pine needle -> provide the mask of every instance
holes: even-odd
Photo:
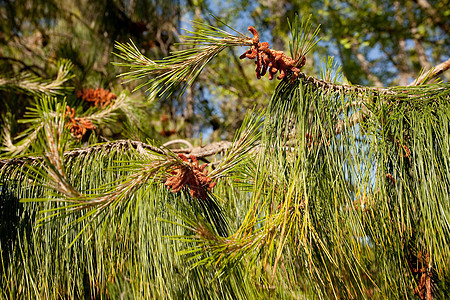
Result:
[[[141,79],[146,81],[134,89],[137,90],[143,87],[147,87],[146,91],[148,99],[152,101],[156,99],[163,99],[168,97],[177,91],[181,94],[196,79],[207,63],[225,49],[232,46],[243,46],[252,44],[252,39],[240,33],[237,37],[219,28],[193,21],[194,25],[193,31],[186,31],[189,35],[181,37],[186,40],[176,46],[182,50],[173,51],[170,56],[160,60],[151,60],[143,55],[133,42],[125,43],[117,42],[115,48],[120,52],[115,55],[128,62],[113,63],[118,66],[130,68],[132,70],[120,75],[128,82]],[[235,33],[239,32],[233,29]]]

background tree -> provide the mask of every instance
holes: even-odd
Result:
[[[190,9],[182,9],[178,2],[162,1],[63,1],[28,1],[3,1],[0,7],[2,16],[1,27],[1,51],[0,66],[5,78],[21,78],[27,75],[39,80],[48,80],[55,77],[58,70],[57,62],[62,59],[69,59],[72,64],[71,72],[75,75],[64,85],[69,88],[65,93],[71,106],[79,107],[81,103],[76,96],[76,90],[103,88],[119,94],[124,88],[119,84],[117,76],[120,71],[110,63],[114,58],[113,47],[115,40],[126,40],[130,38],[139,43],[142,51],[151,57],[160,57],[168,54],[170,48],[177,40],[177,33],[175,29],[179,27],[181,15]],[[16,120],[23,116],[25,107],[34,101],[24,89],[19,93],[12,93],[8,88],[2,95],[2,115],[8,107]],[[131,127],[142,127],[138,134],[145,132],[148,136],[157,135],[153,124],[147,120],[157,120],[160,116],[150,111],[148,107],[142,107],[133,111],[135,121]],[[108,139],[120,137],[127,133],[122,131],[123,117],[115,120],[120,125],[97,128],[97,134]],[[25,128],[12,125],[12,135]],[[128,109],[136,108],[136,104],[132,106],[127,105]],[[134,89],[134,86],[125,86],[125,89]],[[142,93],[135,98],[143,98]]]

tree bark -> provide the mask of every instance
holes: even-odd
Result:
[[[406,49],[406,41],[403,37],[398,40],[398,52],[396,57],[397,61],[397,67],[399,71],[399,85],[404,86],[408,85],[411,74],[411,70],[408,64],[408,55]],[[403,27],[404,20],[402,15],[400,3],[397,1],[394,2],[395,15],[395,19],[399,25]]]
[[[373,85],[377,87],[383,87],[383,84],[379,78],[374,74],[372,72],[370,69],[370,64],[361,53],[359,50],[359,44],[355,41],[354,41],[351,46],[352,51],[356,57],[361,67],[361,68]]]
[[[438,26],[448,35],[450,35],[450,24],[447,19],[443,19],[435,8],[431,6],[429,2],[425,0],[414,0],[422,11],[429,16],[429,21],[430,21]]]
[[[415,45],[415,49],[417,54],[418,59],[422,69],[427,70],[431,69],[433,67],[432,66],[428,59],[424,48],[422,42],[422,38],[418,32],[418,28],[416,20],[414,15],[412,11],[413,7],[412,2],[409,2],[405,5],[407,5],[406,9],[406,13],[410,24],[410,30],[411,34],[413,37]]]
[[[443,62],[430,70],[429,71],[424,73],[418,78],[409,85],[411,86],[415,86],[420,85],[441,74],[450,68],[450,57],[448,60]]]

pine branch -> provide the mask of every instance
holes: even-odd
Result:
[[[22,133],[21,136],[24,137],[18,144],[14,144],[13,139],[11,135],[11,123],[10,118],[12,118],[12,114],[8,111],[2,119],[2,129],[0,139],[4,147],[0,147],[0,151],[5,151],[11,153],[11,156],[15,156],[26,151],[32,144],[36,139],[40,130],[43,128],[43,124],[40,122],[39,124],[35,124]]]
[[[71,213],[83,210],[86,216],[95,217],[104,212],[121,211],[133,198],[129,196],[145,184],[157,184],[161,189],[161,183],[170,188],[172,193],[188,193],[193,199],[202,201],[207,214],[211,213],[218,222],[221,232],[225,232],[225,223],[220,220],[220,210],[215,203],[216,201],[210,191],[217,184],[213,180],[224,177],[237,169],[241,162],[247,161],[249,150],[253,148],[259,136],[257,132],[261,122],[262,115],[247,117],[243,124],[253,123],[240,134],[216,169],[211,174],[207,174],[206,164],[199,165],[198,158],[191,154],[189,158],[182,154],[177,155],[168,149],[164,149],[138,142],[120,141],[86,149],[77,150],[63,154],[62,149],[65,142],[63,137],[67,135],[64,124],[65,111],[61,109],[61,104],[50,100],[43,99],[38,109],[39,114],[43,120],[43,128],[44,137],[40,137],[40,143],[44,156],[36,158],[29,157],[23,160],[0,161],[2,174],[12,168],[21,168],[25,166],[28,170],[27,175],[40,180],[43,185],[59,193],[62,197],[56,199],[52,198],[47,200],[66,203],[66,205],[58,209],[62,212]],[[71,184],[70,176],[66,176],[65,165],[71,156],[76,156],[75,161],[82,161],[88,157],[108,157],[108,148],[116,150],[120,147],[131,145],[136,149],[140,157],[136,163],[130,162],[120,168],[125,171],[133,170],[129,175],[102,187],[101,191],[89,192],[83,192]],[[203,151],[205,155],[211,155],[211,148],[207,152]],[[56,113],[51,110],[51,106],[56,106]],[[215,151],[224,151],[223,147]],[[30,199],[25,201],[34,201]]]
[[[354,85],[338,84],[331,82],[326,81],[312,76],[307,75],[306,73],[300,72],[298,77],[303,80],[303,82],[316,88],[322,91],[326,94],[333,93],[352,94],[360,96],[366,98],[368,94],[373,93],[383,95],[392,95],[396,93],[389,88],[363,86],[359,85]]]
[[[47,97],[43,97],[39,102],[36,108],[41,120],[43,134],[38,136],[37,143],[42,149],[43,155],[43,169],[34,169],[33,165],[30,168],[36,177],[42,176],[44,178],[48,178],[48,186],[67,197],[74,198],[80,197],[81,193],[76,190],[72,185],[66,173],[63,157],[64,149],[67,142],[68,133],[64,130],[65,126],[66,109],[65,102],[59,103],[55,98]]]
[[[114,65],[130,68],[132,70],[121,75],[127,82],[142,79],[151,79],[137,86],[135,90],[147,86],[148,98],[152,100],[159,98],[165,98],[169,96],[178,89],[181,93],[195,80],[208,62],[227,47],[251,45],[252,39],[235,30],[230,27],[237,35],[231,34],[221,29],[208,25],[193,21],[194,25],[194,31],[185,31],[192,36],[182,36],[186,40],[178,45],[181,49],[189,47],[191,48],[171,52],[171,55],[161,60],[151,60],[143,55],[131,40],[128,44],[117,42],[115,48],[120,51],[115,55],[128,62],[118,63]]]
[[[187,150],[189,152],[191,152],[193,148],[193,146],[189,141],[182,139],[178,139],[174,140],[167,142],[162,145],[165,147],[167,147],[171,145],[178,144],[183,144],[187,146],[188,147]],[[176,151],[175,153],[177,153]]]
[[[9,113],[3,118],[3,126],[0,137],[4,147],[0,147],[0,151],[6,152],[8,156],[13,157],[25,153],[36,140],[40,131],[41,131],[45,120],[36,115],[37,107],[35,108],[30,108],[26,115],[26,119],[19,120],[20,123],[26,123],[31,125],[30,127],[13,139],[11,136],[10,126],[10,122],[7,117]],[[73,136],[80,140],[87,131],[95,128],[92,122],[98,124],[107,120],[113,116],[114,116],[118,109],[126,109],[127,104],[129,106],[130,98],[123,92],[106,107],[100,110],[93,108],[89,109],[86,113],[81,116],[75,117],[75,109],[68,107],[67,110],[67,116],[69,119],[67,125]],[[14,140],[19,141],[14,145]],[[52,113],[48,114],[53,117]]]
[[[165,153],[163,149],[139,141],[125,140],[116,140],[118,141],[109,142],[104,144],[96,145],[84,148],[75,149],[64,153],[64,158],[66,159],[73,158],[84,155],[88,155],[100,151],[107,151],[110,149],[115,149],[120,148],[126,151],[130,149],[134,149],[141,153],[145,150],[149,150],[156,153],[163,154]],[[226,152],[231,146],[232,142],[228,141],[221,141],[219,142],[215,142],[207,145],[189,148],[190,149],[182,148],[171,149],[172,152],[177,153],[191,154],[199,158],[205,158],[220,153]],[[12,164],[22,164],[26,162],[32,163],[33,162],[39,162],[43,160],[43,157],[33,156],[27,156],[23,158],[0,159],[0,167]]]
[[[386,95],[391,95],[395,96],[398,92],[391,88],[373,87],[354,85],[342,85],[329,82],[309,76],[298,70],[304,63],[304,55],[318,42],[313,40],[317,34],[318,28],[311,34],[310,23],[302,21],[301,28],[298,20],[296,19],[291,29],[293,36],[293,41],[290,46],[293,59],[278,51],[270,49],[266,43],[260,43],[258,34],[252,26],[248,27],[254,36],[250,38],[232,29],[240,35],[233,35],[212,26],[194,22],[195,31],[191,32],[192,36],[186,36],[187,40],[179,45],[183,47],[194,46],[190,49],[175,51],[168,57],[161,60],[150,60],[142,54],[133,42],[125,44],[117,42],[116,47],[120,52],[115,54],[127,62],[114,64],[118,66],[129,67],[131,71],[120,75],[128,81],[151,78],[134,89],[136,90],[148,85],[147,91],[149,99],[163,98],[167,97],[177,90],[181,93],[194,81],[208,62],[225,48],[235,46],[248,46],[252,47],[243,55],[257,59],[257,73],[259,77],[264,73],[264,68],[273,69],[272,75],[278,71],[283,71],[279,77],[284,78],[286,71],[293,70],[294,76],[291,71],[288,77],[292,80],[297,77],[307,84],[314,86],[326,93],[352,94],[370,100],[375,96]]]
[[[71,62],[67,60],[63,60],[59,62],[59,69],[56,78],[53,80],[46,80],[36,76],[28,73],[22,74],[18,77],[14,78],[0,78],[0,90],[14,91],[18,91],[28,93],[32,95],[61,95],[63,90],[68,88],[63,87],[63,84],[74,76],[70,74],[70,72],[73,66]]]
[[[427,72],[425,72],[421,75],[408,86],[417,86],[423,84],[432,79],[438,76],[449,69],[450,67],[450,57],[448,60],[441,63],[433,68]]]

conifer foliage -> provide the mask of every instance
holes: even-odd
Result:
[[[229,28],[233,33],[197,22],[183,47],[193,46],[156,62],[144,57],[132,43],[117,43],[117,56],[126,61],[117,64],[131,69],[122,76],[128,80],[150,79],[137,87],[146,87],[149,99],[163,101],[172,93],[179,93],[195,80],[208,62],[224,49],[235,46],[251,47],[240,58],[256,59],[256,77],[262,77],[268,70],[270,78],[279,71],[279,83],[266,110],[249,112],[231,144],[226,149],[206,154],[179,154],[155,142],[126,141],[110,142],[81,149],[71,149],[72,139],[80,139],[98,121],[126,101],[124,94],[114,97],[107,91],[84,90],[78,96],[106,110],[78,118],[62,99],[43,95],[29,115],[33,136],[33,153],[17,158],[18,148],[2,148],[8,158],[0,161],[0,199],[3,206],[2,218],[10,212],[10,224],[2,223],[0,243],[2,298],[90,298],[255,299],[386,299],[407,298],[442,299],[450,292],[450,126],[450,85],[438,82],[408,87],[376,88],[341,84],[339,70],[330,58],[320,79],[302,73],[301,68],[315,43],[318,30],[312,31],[307,18],[301,21],[296,17],[291,25],[292,38],[290,55],[270,49],[267,43],[260,43],[255,27],[249,27],[253,38]],[[198,162],[212,155],[207,165]],[[7,131],[2,139],[8,142]]]

